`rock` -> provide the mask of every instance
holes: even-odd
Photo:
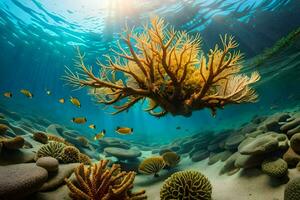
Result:
[[[239,152],[244,155],[249,155],[264,154],[269,152],[276,151],[281,148],[279,142],[282,141],[283,143],[283,147],[286,147],[287,141],[287,139],[285,135],[283,134],[279,134],[272,132],[268,132],[270,133],[267,133],[260,135],[250,142],[248,144],[244,145],[240,148],[239,147]]]
[[[300,200],[300,177],[298,177],[294,179],[290,181],[289,181],[285,188],[284,195],[284,200]]]
[[[291,147],[294,151],[295,152],[299,154],[300,154],[300,133],[297,133],[293,135],[290,140],[290,145]]]
[[[56,190],[46,192],[42,192],[34,193],[36,194],[30,196],[30,200],[72,200],[69,196],[69,190],[67,186],[66,185],[62,185],[62,186],[56,189]]]
[[[25,130],[17,126],[10,124],[9,126],[13,131],[16,135],[25,135],[30,133]]]
[[[58,136],[62,136],[64,131],[64,129],[61,125],[57,124],[53,124],[49,125],[46,129],[46,133],[48,133]]]
[[[115,138],[111,138],[107,137],[105,138],[104,138],[100,140],[99,141],[100,150],[102,150],[107,147],[115,147],[125,149],[130,149],[131,144],[127,142],[127,141]]]
[[[206,150],[202,150],[198,151],[194,152],[195,153],[191,156],[191,160],[194,162],[197,162],[205,159],[209,156],[209,152]]]
[[[298,133],[300,132],[300,117],[296,117],[298,118],[290,118],[290,120],[286,123],[280,127],[280,130],[286,133],[287,133],[288,136],[292,136],[293,134]]]
[[[139,172],[138,169],[141,162],[139,159],[135,159],[135,160],[128,162],[129,161],[124,162],[126,161],[119,161],[115,162],[115,164],[119,164],[121,166],[121,170],[124,171],[128,172],[133,171],[137,173]]]
[[[297,164],[298,163],[300,162],[300,155],[299,155],[293,151],[293,149],[291,147],[284,153],[283,158],[287,163],[288,163],[289,167],[295,167]]]
[[[238,145],[245,139],[245,136],[241,134],[236,134],[232,135],[228,136],[228,137],[225,142],[225,148],[229,150],[233,150],[237,149]]]
[[[0,165],[6,165],[22,163],[32,162],[34,161],[35,153],[30,149],[22,149],[18,150],[2,150],[0,157]]]
[[[264,160],[262,164],[261,165],[262,171],[266,174],[272,177],[280,178],[286,176],[288,171],[288,165],[284,160],[280,158],[275,158],[277,159],[268,159]]]
[[[240,134],[244,135],[248,133],[250,133],[256,131],[256,129],[258,125],[254,123],[248,123],[247,125],[243,126],[239,132]]]
[[[6,119],[2,118],[0,118],[0,124],[5,124],[3,125],[9,126],[10,124]]]
[[[221,169],[220,171],[220,175],[227,173],[229,173],[231,175],[234,173],[232,172],[237,172],[237,168],[238,170],[239,168],[235,166],[235,162],[237,158],[240,154],[237,152],[233,154],[226,160],[226,161],[224,165]]]
[[[139,150],[129,149],[125,149],[114,147],[106,147],[104,150],[105,153],[111,156],[113,156],[119,159],[120,160],[126,160],[135,159],[141,156],[141,152]]]
[[[10,165],[9,167],[5,166],[0,166],[0,194],[1,198],[8,199],[13,199],[24,198],[29,195],[37,191],[44,183],[47,180],[48,174],[46,170],[42,168],[37,166],[33,163],[27,163],[29,164],[24,164]]]
[[[64,179],[70,177],[76,167],[79,166],[79,163],[71,163],[69,164],[61,164],[58,169],[58,171],[54,173],[50,173],[47,182],[44,183],[40,189],[40,191],[48,191],[53,190],[57,188],[64,183]]]
[[[280,127],[280,122],[285,122],[290,116],[286,113],[277,113],[273,115],[268,117],[258,128],[260,130],[262,130],[266,132],[268,131],[281,132]]]
[[[36,162],[36,165],[42,167],[48,171],[49,172],[53,172],[58,170],[59,164],[58,160],[52,157],[43,157],[39,158]]]
[[[267,155],[260,155],[262,154],[256,155],[245,155],[239,154],[236,159],[235,163],[235,167],[240,168],[246,168],[244,169],[256,167],[261,165],[261,164],[267,157]]]
[[[224,151],[219,153],[213,154],[209,157],[208,165],[211,165],[219,161],[219,160],[224,161],[228,159],[232,154],[230,151]]]
[[[258,136],[264,133],[262,130],[257,130],[246,134],[245,136],[248,137],[256,138]]]
[[[219,143],[214,143],[216,144],[211,144],[207,146],[207,150],[210,152],[216,152],[220,151],[220,148]]]

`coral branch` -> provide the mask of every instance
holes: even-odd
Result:
[[[201,51],[201,39],[199,35],[193,36],[188,35],[186,31],[177,31],[167,26],[163,19],[153,17],[149,26],[144,26],[144,31],[126,30],[124,35],[120,35],[125,45],[117,43],[117,49],[113,51],[116,56],[105,56],[107,59],[107,64],[97,63],[100,67],[100,77],[94,75],[92,67],[87,67],[84,62],[84,56],[78,51],[77,72],[73,72],[67,67],[65,79],[69,84],[78,88],[87,87],[91,89],[91,94],[97,98],[98,102],[107,105],[112,105],[117,110],[112,114],[115,114],[126,111],[142,99],[151,99],[149,107],[145,111],[154,116],[159,117],[163,116],[169,113],[176,115],[190,116],[193,111],[208,108],[215,114],[217,108],[223,108],[224,105],[251,102],[255,102],[258,97],[250,85],[258,81],[260,77],[258,73],[254,72],[250,78],[243,74],[239,74],[242,64],[243,55],[238,51],[234,50],[239,46],[232,36],[227,35],[220,36],[221,42],[221,48],[217,45],[206,54]],[[121,73],[123,76],[116,80],[115,72]],[[156,108],[161,111],[154,111]]]

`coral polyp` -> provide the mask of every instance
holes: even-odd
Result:
[[[226,35],[221,38],[221,48],[217,45],[206,54],[201,50],[201,39],[199,35],[191,36],[185,31],[177,31],[173,28],[167,25],[164,20],[157,17],[153,17],[149,26],[145,26],[142,32],[127,29],[121,39],[125,45],[118,43],[118,49],[114,50],[115,56],[106,56],[107,60],[107,64],[103,64],[98,61],[97,64],[100,68],[100,76],[96,76],[92,67],[88,67],[84,62],[84,55],[78,50],[78,60],[76,64],[78,71],[74,72],[67,67],[65,79],[72,86],[81,88],[86,87],[90,88],[91,94],[96,97],[99,103],[107,105],[112,105],[116,110],[113,114],[125,111],[141,100],[148,100],[149,106],[145,110],[152,115],[159,117],[163,116],[169,113],[176,115],[190,116],[193,111],[207,108],[211,109],[214,116],[217,108],[222,108],[228,104],[236,104],[256,101],[258,96],[255,92],[249,85],[261,79],[259,75],[256,71],[249,77],[244,74],[239,74],[242,64],[243,57],[239,50],[234,50],[239,46],[234,37]],[[123,74],[123,77],[117,76],[116,73]]]

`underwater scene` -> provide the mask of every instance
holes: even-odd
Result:
[[[300,200],[300,0],[63,0],[0,0],[0,200],[210,200]]]

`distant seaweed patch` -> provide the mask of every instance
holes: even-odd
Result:
[[[267,60],[275,55],[281,51],[285,48],[291,45],[300,35],[300,27],[298,27],[298,28],[294,30],[287,35],[278,40],[273,46],[264,50],[263,53],[255,57],[252,61],[252,65],[255,67],[256,67],[266,62],[266,60]]]

